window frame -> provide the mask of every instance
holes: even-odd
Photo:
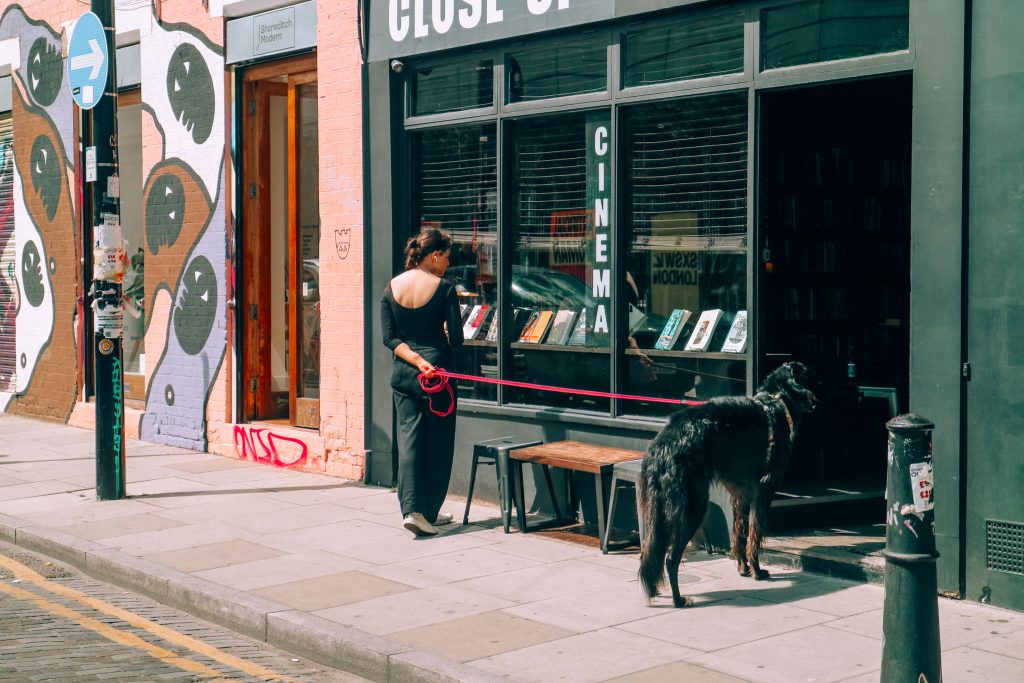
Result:
[[[619,193],[626,170],[621,168],[619,132],[624,106],[739,90],[747,90],[746,260],[748,327],[748,347],[745,354],[737,354],[747,363],[746,392],[751,393],[762,362],[756,321],[759,309],[757,285],[757,180],[756,173],[759,136],[758,92],[763,89],[788,88],[825,82],[914,72],[917,5],[909,1],[908,50],[765,70],[761,69],[762,10],[803,2],[803,0],[758,0],[710,7],[683,6],[662,12],[635,15],[582,28],[606,37],[608,78],[606,91],[511,103],[506,102],[506,54],[527,45],[532,48],[580,34],[580,28],[520,37],[500,43],[431,54],[408,60],[418,67],[491,57],[494,65],[494,101],[492,107],[411,117],[409,80],[403,82],[400,139],[408,146],[408,133],[430,128],[495,122],[497,132],[498,254],[506,254],[515,247],[505,226],[509,208],[508,184],[510,175],[506,122],[540,115],[609,108],[610,116],[611,193],[610,199],[612,250],[610,380],[611,392],[621,392],[625,386],[625,336],[628,323],[620,309],[623,285],[620,281],[627,248]],[[624,88],[622,84],[623,35],[638,29],[676,24],[687,17],[702,18],[718,13],[738,11],[744,14],[744,69],[739,73]],[[496,400],[460,399],[460,410],[469,414],[533,417],[543,416],[545,420],[651,432],[663,426],[665,418],[640,416],[623,400],[610,400],[610,413],[508,403],[504,387],[498,385]],[[498,264],[497,304],[499,313],[507,308],[512,272],[511,260],[501,257]],[[498,341],[498,377],[505,378],[512,359],[512,348]]]

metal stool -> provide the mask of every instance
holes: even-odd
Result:
[[[463,521],[463,525],[468,524],[468,517],[473,495],[478,464],[495,466],[498,489],[499,506],[504,532],[508,533],[511,520],[512,494],[509,478],[509,465],[508,452],[514,449],[541,444],[541,440],[525,440],[508,436],[499,438],[481,441],[474,444],[469,485]]]
[[[607,555],[609,537],[613,521],[618,488],[622,484],[631,484],[635,487],[641,475],[642,458],[618,463],[613,466],[610,488],[610,496],[607,514],[607,520],[604,527],[604,534],[601,540],[601,551]],[[637,519],[641,538],[643,538],[644,530],[639,498],[637,496]]]

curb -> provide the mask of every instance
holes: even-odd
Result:
[[[19,518],[0,514],[0,540],[63,562],[96,579],[131,591],[326,666],[382,683],[401,682],[446,683],[488,683],[507,680],[484,671],[356,629],[215,583],[157,565],[148,561],[58,531],[36,526]]]
[[[762,563],[800,570],[817,575],[840,579],[877,585],[883,585],[885,580],[885,563],[880,566],[864,561],[856,563],[848,562],[837,559],[810,554],[804,554],[774,549],[762,548],[760,558]]]

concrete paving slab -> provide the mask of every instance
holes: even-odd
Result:
[[[82,505],[85,501],[85,493],[78,491],[74,491],[71,484],[67,484],[70,490],[68,492],[9,500],[0,503],[0,513],[28,517],[34,517],[39,514],[55,510],[65,510]]]
[[[34,514],[32,519],[39,524],[54,527],[64,526],[83,522],[127,516],[136,514],[163,513],[163,509],[138,501],[127,499],[115,501],[96,501],[93,492],[80,492],[85,493],[83,505],[69,506]]]
[[[255,466],[245,461],[219,456],[212,456],[205,458],[197,459],[176,463],[167,464],[168,468],[192,474],[238,469]]]
[[[777,589],[748,593],[751,597],[825,613],[840,617],[849,616],[883,608],[884,590],[879,585],[861,584],[829,578],[823,578],[816,581],[805,581]]]
[[[233,515],[224,521],[237,527],[261,533],[275,533],[289,531],[354,519],[365,519],[364,512],[346,506],[332,503],[324,503],[301,506],[276,499],[261,496],[258,500],[264,504],[279,506],[260,511],[255,510],[250,514]]]
[[[257,516],[272,515],[289,508],[297,509],[295,505],[264,496],[249,494],[203,495],[207,502],[201,502],[195,505],[170,509],[162,509],[161,516],[187,523],[198,523],[213,520],[241,528],[250,527],[244,521]],[[258,527],[252,530],[260,531]]]
[[[588,632],[652,617],[652,609],[647,606],[638,584],[634,581],[614,583],[598,589],[564,595],[507,608],[504,612],[577,632]]]
[[[973,642],[970,647],[981,650],[1019,659],[1024,660],[1024,629],[1018,629],[1014,631],[997,635],[981,640]]]
[[[143,532],[98,540],[99,544],[136,556],[142,556],[200,546],[213,543],[237,540],[256,540],[240,533],[238,529],[216,522],[183,526],[167,529]]]
[[[31,483],[26,479],[18,478],[13,476],[10,474],[6,474],[4,470],[0,469],[0,487],[6,487],[20,484]],[[2,464],[3,460],[0,460],[0,464]]]
[[[273,547],[292,552],[305,552],[320,549],[343,554],[345,548],[394,536],[410,537],[410,533],[403,528],[384,525],[361,519],[355,519],[303,529],[260,535],[261,543]]]
[[[283,487],[271,490],[269,496],[299,505],[306,505],[318,503],[343,503],[347,501],[366,496],[374,496],[388,490],[377,487],[365,486],[359,483],[340,480],[334,480],[334,483],[312,485],[301,489],[288,489]]]
[[[416,628],[394,633],[389,637],[418,649],[436,653],[454,661],[463,662],[480,659],[575,635],[573,631],[534,621],[501,611],[492,611],[442,622],[427,628]]]
[[[502,535],[500,540],[489,546],[489,550],[506,553],[547,563],[581,558],[587,556],[593,556],[595,551],[589,548],[551,539],[547,539],[518,533]]]
[[[833,619],[828,615],[785,605],[777,605],[741,596],[725,601],[712,603],[713,607],[700,605],[682,609],[667,607],[651,610],[660,614],[618,626],[626,631],[679,644],[693,649],[709,652],[742,644],[751,638],[751,633],[756,633],[761,638],[806,628]]]
[[[742,679],[697,665],[685,662],[673,662],[667,664],[624,676],[608,679],[608,683],[664,683],[668,681],[684,681],[688,683],[746,683],[746,679]],[[873,683],[877,683],[877,678]]]
[[[226,567],[195,572],[195,576],[240,590],[247,591],[348,571],[366,571],[371,567],[366,563],[323,551],[312,551],[307,553],[288,554],[268,559],[238,564]]]
[[[632,574],[618,570],[575,560],[562,561],[461,582],[457,586],[482,592],[508,600],[517,604],[528,603],[551,598],[593,591],[602,591],[616,583],[627,584],[635,578]]]
[[[369,573],[420,588],[443,584],[449,584],[485,576],[490,576],[542,565],[541,563],[527,558],[501,553],[493,552],[488,546],[463,550],[457,550],[431,556],[419,556],[412,559],[366,569]]]
[[[49,480],[23,484],[17,484],[0,488],[0,501],[12,501],[20,499],[30,499],[51,494],[67,492],[77,490],[79,487],[60,480]]]
[[[401,509],[397,495],[392,491],[385,489],[378,489],[378,492],[373,495],[362,496],[347,502],[347,506],[373,514],[380,515],[384,515],[388,514],[401,518]]]
[[[410,586],[378,577],[359,571],[347,571],[260,588],[250,592],[306,612],[313,612],[413,590]]]
[[[149,531],[161,530],[184,526],[183,523],[154,514],[140,514],[126,515],[77,523],[71,525],[55,527],[59,530],[85,540],[97,540]]]
[[[512,606],[509,601],[486,594],[454,586],[445,585],[410,591],[316,612],[318,616],[377,635],[382,635],[430,625],[457,618]]]
[[[1022,666],[1021,659],[993,653],[970,647],[958,647],[951,650],[943,650],[942,655],[942,672],[944,681],[1003,681],[1008,682],[1021,680]]]
[[[881,644],[879,640],[842,632],[825,625],[818,625],[778,635],[765,637],[690,659],[690,662],[742,678],[767,683],[791,683],[795,681],[841,681],[878,668],[881,661]]]
[[[232,539],[227,541],[211,543],[174,550],[144,555],[143,558],[156,564],[185,573],[190,573],[274,558],[285,554],[280,551],[245,540]]]
[[[581,683],[605,680],[694,656],[696,651],[688,648],[614,629],[603,629],[542,644],[470,662],[472,666],[522,682],[548,683],[555,680],[570,683]]]
[[[412,534],[402,527],[404,534],[381,539],[371,542],[346,546],[335,551],[346,556],[381,565],[395,563],[460,551],[493,544],[496,540],[492,533],[477,527],[455,527],[452,532],[444,532],[432,538],[415,539]],[[392,521],[392,526],[398,522]]]

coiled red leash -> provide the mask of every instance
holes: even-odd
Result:
[[[431,412],[440,417],[448,417],[453,412],[455,405],[455,400],[453,391],[447,378],[443,373],[439,368],[435,373],[433,377],[428,377],[423,373],[419,373],[418,378],[422,390],[430,397],[428,401]],[[439,393],[447,388],[450,398],[449,405],[446,411],[440,412],[433,407],[433,400],[432,395]]]
[[[438,393],[446,387],[452,398],[452,402],[447,412],[442,414],[431,407],[432,412],[441,417],[450,415],[454,407],[454,396],[448,379],[454,379],[509,386],[518,388],[531,389],[602,398],[613,398],[691,406],[702,405],[704,401],[681,399],[673,399],[579,389],[482,377],[450,372],[441,368],[435,368],[435,375],[430,379],[421,373],[418,378],[425,393],[430,394]]]

